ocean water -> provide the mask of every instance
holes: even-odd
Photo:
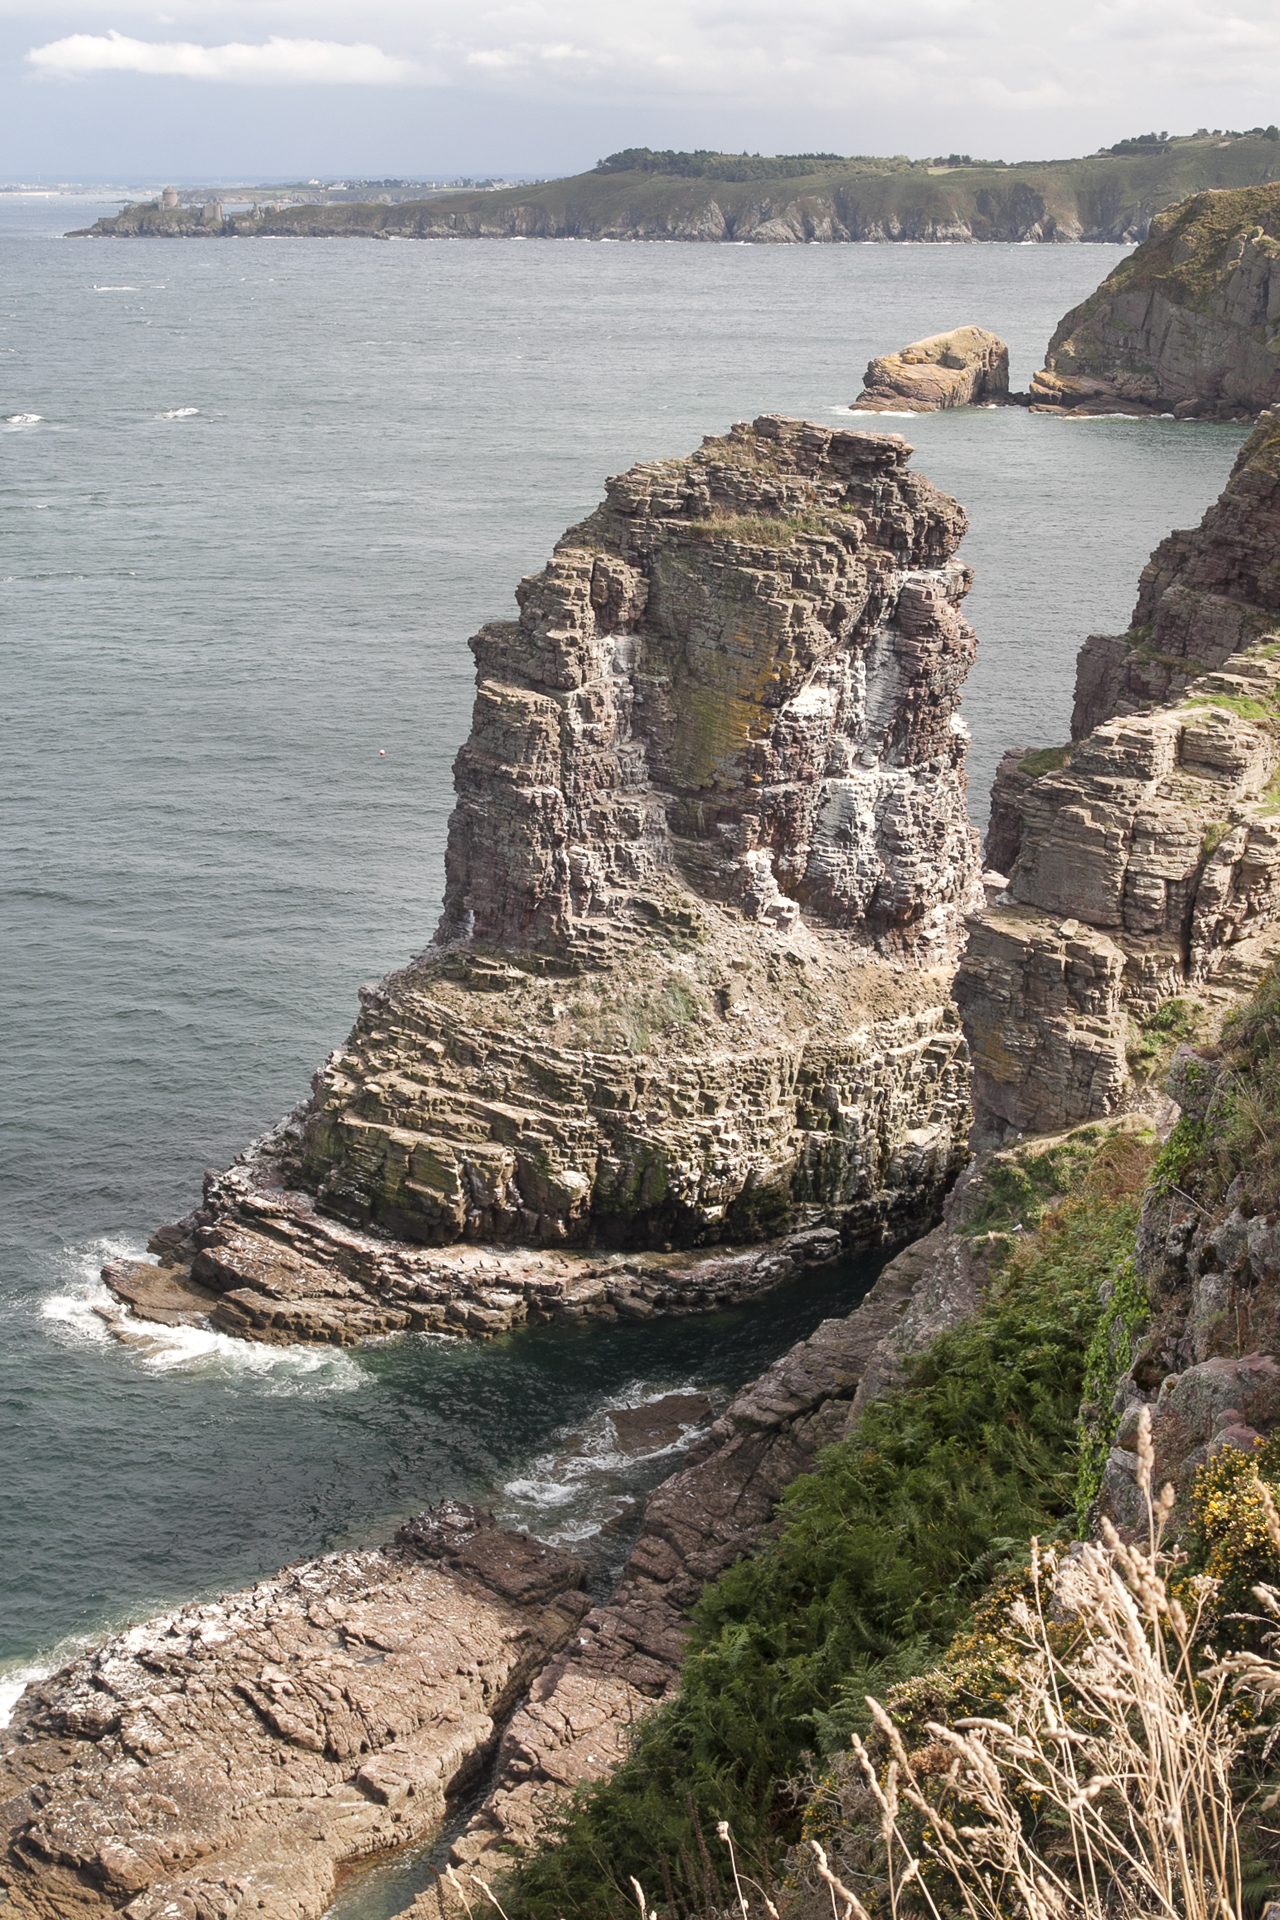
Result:
[[[607,1522],[602,1566],[639,1494],[671,1461],[624,1462],[610,1452],[601,1409],[695,1383],[726,1393],[867,1284],[857,1266],[747,1313],[599,1333],[528,1333],[485,1347],[416,1339],[345,1354],[255,1349],[192,1333],[121,1349],[93,1313],[100,1261],[193,1204],[203,1167],[225,1161],[296,1099],[355,1014],[355,988],[422,948],[437,917],[452,758],[467,729],[473,672],[465,640],[485,618],[510,613],[514,585],[600,497],[602,476],[768,410],[839,423],[870,354],[969,320],[1002,332],[1025,385],[1058,318],[1116,262],[1114,250],[1064,247],[756,248],[565,243],[94,242],[57,237],[98,209],[0,201],[0,634],[4,724],[0,1166],[0,1676],[9,1686],[76,1638],[341,1543],[379,1540],[403,1515],[444,1494],[484,1494],[509,1517],[578,1539]],[[976,818],[1003,746],[1065,739],[1075,650],[1086,631],[1124,626],[1148,550],[1172,526],[1194,523],[1226,479],[1239,430],[1155,421],[1058,422],[1011,409],[884,422],[912,439],[919,467],[966,504],[980,656],[966,697]]]

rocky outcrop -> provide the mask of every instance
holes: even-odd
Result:
[[[761,1545],[775,1527],[777,1502],[790,1481],[810,1469],[819,1450],[844,1436],[867,1402],[893,1388],[910,1356],[975,1310],[989,1281],[988,1258],[1001,1240],[971,1227],[990,1192],[985,1176],[965,1175],[948,1201],[946,1222],[888,1263],[857,1309],[844,1318],[828,1320],[740,1392],[682,1468],[648,1497],[638,1540],[610,1601],[587,1614],[571,1643],[548,1663],[502,1735],[493,1788],[451,1850],[456,1867],[500,1872],[501,1852],[533,1844],[575,1787],[607,1776],[624,1756],[631,1731],[676,1686],[687,1633],[686,1614],[706,1583]],[[416,1920],[436,1920],[442,1905],[434,1892],[416,1902]]]
[[[996,335],[976,326],[965,326],[915,342],[894,353],[870,360],[864,376],[864,388],[850,405],[855,412],[928,412],[984,403],[1000,403],[1009,399],[1008,347]]]
[[[631,469],[518,594],[520,619],[486,626],[473,642],[479,682],[471,735],[457,759],[442,922],[431,948],[372,990],[349,1040],[318,1073],[312,1098],[240,1167],[208,1183],[204,1208],[155,1244],[177,1281],[218,1295],[218,1322],[254,1337],[332,1337],[423,1324],[486,1331],[533,1311],[708,1302],[761,1284],[753,1269],[570,1266],[502,1256],[502,1248],[669,1250],[833,1228],[847,1246],[877,1246],[927,1224],[964,1157],[968,1064],[947,988],[965,908],[980,896],[976,839],[965,808],[966,731],[956,709],[976,641],[957,610],[970,578],[956,557],[964,515],[910,468],[904,441],[764,416],[682,459]]]
[[[1016,851],[1006,891],[993,906],[974,916],[954,990],[972,1055],[980,1141],[1019,1132],[1046,1132],[1118,1111],[1128,1094],[1130,1022],[1186,988],[1207,990],[1229,965],[1233,992],[1253,983],[1278,937],[1270,932],[1280,912],[1280,820],[1273,788],[1280,751],[1280,643],[1233,657],[1232,671],[1200,676],[1179,704],[1107,722],[1075,746],[1064,766],[1003,785],[1002,851]]]
[[[1005,891],[969,922],[970,934],[954,990],[973,1058],[978,1143],[1075,1124],[1119,1110],[1133,1094],[1127,1054],[1135,1022],[1151,1016],[1165,998],[1188,991],[1217,1000],[1248,994],[1274,949],[1280,850],[1275,788],[1280,753],[1280,426],[1268,413],[1243,447],[1223,494],[1195,532],[1171,534],[1145,568],[1133,627],[1123,638],[1090,636],[1079,655],[1073,742],[1064,748],[1008,751],[996,779],[986,859],[1006,877]]]
[[[1254,646],[1280,625],[1280,414],[1265,414],[1241,448],[1224,491],[1195,530],[1172,532],[1156,549],[1143,572],[1131,625],[1123,636],[1089,636],[1077,664],[1072,736],[1079,739],[1105,720],[1181,695],[1196,673],[1225,665],[1239,650]]]
[[[1250,418],[1280,398],[1280,185],[1198,194],[1155,218],[1142,245],[1112,272],[1097,291],[1062,320],[1049,343],[1045,369],[1032,380],[1032,403],[1045,410],[1091,414],[1102,412],[1170,412],[1180,418]]]
[[[408,1526],[388,1548],[304,1562],[253,1588],[131,1628],[25,1692],[0,1743],[1,1877],[7,1913],[49,1920],[88,1920],[122,1909],[134,1920],[227,1920],[240,1912],[278,1920],[314,1920],[328,1906],[341,1863],[435,1833],[452,1798],[473,1783],[505,1714],[588,1608],[581,1562],[524,1535],[504,1533],[470,1510],[451,1506]]]

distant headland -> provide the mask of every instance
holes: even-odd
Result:
[[[74,237],[213,237],[514,238],[713,241],[779,244],[884,241],[946,242],[1135,243],[1145,239],[1154,215],[1204,189],[1256,186],[1280,179],[1280,127],[1242,131],[1201,130],[1189,135],[1142,134],[1080,159],[1009,164],[957,154],[920,159],[808,154],[775,156],[626,149],[581,175],[531,184],[494,185],[353,200],[348,187],[294,194],[277,189],[203,191],[197,201],[172,189],[80,231]]]

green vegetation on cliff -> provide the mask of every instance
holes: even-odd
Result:
[[[578,1798],[553,1844],[518,1869],[503,1904],[531,1920],[634,1913],[630,1874],[654,1891],[663,1874],[679,1898],[696,1905],[704,1879],[700,1840],[724,1818],[763,1872],[799,1833],[806,1753],[839,1747],[866,1717],[861,1697],[931,1668],[986,1589],[1021,1563],[1031,1536],[1072,1530],[1076,1480],[1076,1422],[1101,1289],[1131,1248],[1152,1151],[1135,1138],[1097,1133],[1070,1154],[1032,1156],[1002,1201],[1002,1217],[1017,1223],[998,1282],[978,1316],[937,1339],[911,1367],[903,1391],[866,1409],[845,1441],[830,1447],[784,1497],[781,1534],[754,1560],[740,1562],[707,1590],[694,1613],[691,1645],[678,1696],[641,1727],[630,1758],[611,1780]],[[1022,1237],[1020,1217],[1039,1218],[1039,1233]],[[1065,1186],[1070,1190],[1045,1212],[1044,1201]]]
[[[1195,136],[1151,144],[1145,139],[1119,143],[1123,149],[1077,159],[1009,165],[950,154],[945,160],[808,155],[768,156],[630,149],[611,156],[588,173],[531,186],[452,192],[412,202],[293,206],[258,218],[230,218],[221,229],[203,225],[187,210],[139,204],[90,230],[97,235],[211,236],[215,233],[427,237],[558,237],[761,241],[954,240],[1130,241],[1144,237],[1153,214],[1207,188],[1243,188],[1280,178],[1280,144],[1261,131],[1236,137]]]

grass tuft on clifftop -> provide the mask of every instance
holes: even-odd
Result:
[[[1015,1247],[978,1316],[936,1340],[910,1368],[903,1391],[866,1409],[846,1440],[828,1449],[783,1498],[781,1534],[754,1560],[740,1562],[706,1590],[697,1608],[679,1695],[640,1727],[630,1757],[611,1779],[575,1799],[551,1845],[517,1867],[502,1899],[513,1920],[634,1914],[631,1874],[652,1891],[664,1880],[695,1909],[702,1895],[701,1840],[724,1818],[758,1870],[767,1872],[799,1833],[806,1755],[841,1746],[866,1717],[861,1697],[928,1670],[969,1619],[990,1583],[1020,1566],[1030,1538],[1072,1529],[1076,1484],[1076,1424],[1089,1346],[1100,1316],[1099,1291],[1131,1249],[1153,1149],[1135,1138],[1097,1132],[1090,1152],[1029,1171],[1027,1201],[1061,1182],[1069,1189],[1040,1218],[1039,1232]]]

